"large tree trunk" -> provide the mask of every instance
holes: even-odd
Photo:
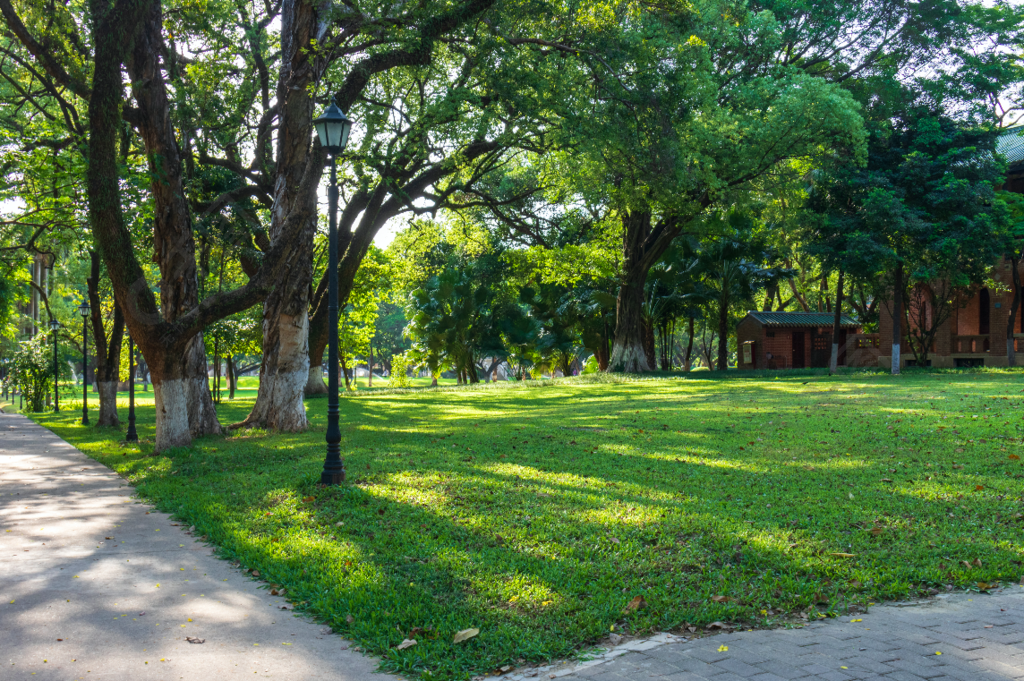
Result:
[[[1016,366],[1015,349],[1015,331],[1017,324],[1017,315],[1019,311],[1021,302],[1021,278],[1018,268],[1022,259],[1016,253],[1010,258],[1011,272],[1011,277],[1013,285],[1013,298],[1007,321],[1007,351],[1008,365],[1012,367]]]
[[[99,404],[100,403],[97,425],[119,427],[119,423],[116,400],[118,384],[116,381],[100,381],[98,384]]]
[[[675,216],[664,217],[652,229],[652,217],[649,212],[637,211],[625,211],[622,216],[623,246],[622,280],[617,299],[615,337],[608,370],[615,372],[646,372],[655,368],[648,362],[644,346],[642,310],[644,285],[650,268],[658,261],[681,231],[681,221]],[[708,203],[705,197],[701,205]]]
[[[609,371],[632,373],[646,372],[652,370],[647,360],[643,342],[642,329],[643,280],[636,282],[624,282],[620,288],[617,300],[615,337],[611,359],[609,363]]]
[[[90,318],[95,346],[94,362],[100,406],[97,426],[120,427],[116,402],[117,383],[119,378],[120,358],[125,326],[124,318],[119,305],[115,300],[113,312],[113,322],[108,340],[103,320],[102,302],[99,295],[100,265],[100,257],[96,251],[90,251],[90,275],[87,279],[87,289],[90,305]]]
[[[657,367],[656,358],[655,333],[653,325],[648,320],[642,320],[642,336],[645,358],[650,369],[654,371]]]
[[[891,355],[891,372],[894,376],[900,374],[901,331],[903,312],[903,263],[899,262],[895,271],[895,277],[892,315],[893,319],[892,351]]]
[[[836,372],[838,364],[839,348],[839,343],[841,327],[841,314],[843,298],[844,276],[844,272],[841,268],[838,274],[838,278],[835,309],[834,314],[832,337],[833,342],[829,368],[830,376]]]
[[[303,399],[310,376],[310,362],[308,341],[309,321],[308,313],[312,268],[314,230],[302,230],[303,240],[297,244],[288,263],[289,276],[274,289],[264,304],[263,343],[264,353],[260,371],[260,387],[252,412],[240,426],[259,427],[292,432],[304,430],[308,425]],[[300,0],[289,0],[282,8],[282,62],[277,94],[280,111],[278,134],[278,168],[274,190],[274,207],[271,215],[270,238],[272,246],[283,237],[294,238],[285,228],[286,221],[297,213],[307,215],[309,220],[316,220],[316,193],[297,191],[308,163],[314,161],[311,155],[313,101],[306,86],[315,76],[314,53],[308,48],[316,37],[317,19],[314,4]]]
[[[120,191],[119,160],[117,156],[118,140],[122,125],[121,110],[123,99],[121,66],[126,52],[126,36],[134,35],[146,9],[144,2],[132,4],[122,12],[111,13],[109,4],[94,0],[90,5],[95,40],[92,90],[89,100],[89,145],[87,177],[88,190],[89,218],[93,234],[124,233],[125,229],[121,206]],[[97,292],[92,304],[94,313],[94,327],[100,311],[98,297],[99,259],[93,253],[91,293]],[[111,411],[109,395],[106,408],[100,422],[112,425],[117,424],[116,405]],[[95,339],[97,350],[103,346],[101,335]],[[83,366],[83,381],[88,381],[88,368]],[[120,341],[118,337],[116,347],[119,361]],[[107,253],[107,257],[117,257],[117,253]]]
[[[176,137],[160,59],[163,52],[161,2],[153,0],[126,63],[133,82],[137,84],[133,89],[138,108],[138,127],[145,146],[150,166],[151,190],[154,201],[154,223],[153,228],[155,259],[161,271],[161,312],[165,321],[174,321],[197,306],[199,297],[193,228],[182,177],[182,161]],[[216,416],[209,387],[206,358],[202,333],[166,344],[146,338],[136,338],[153,370],[154,391],[161,396],[157,422],[158,431],[162,423],[173,429],[165,436],[157,435],[157,444],[181,442],[179,423],[188,423],[185,432],[195,437],[222,432]],[[173,384],[158,389],[157,383],[170,380]],[[181,409],[182,413],[170,413],[170,409]]]
[[[304,395],[308,396],[321,395],[325,395],[329,392],[323,377],[323,369],[321,364],[316,364],[309,367],[308,376],[304,391]]]
[[[222,432],[210,391],[208,371],[204,342],[202,334],[198,334],[189,341],[182,359],[182,383],[187,401],[187,419],[192,437],[199,437],[209,434],[218,434]]]

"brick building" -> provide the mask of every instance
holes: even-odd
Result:
[[[826,368],[830,362],[834,313],[749,311],[746,317],[737,325],[738,369]],[[838,360],[839,366],[877,366],[876,353],[866,358],[859,347],[860,325],[852,317],[841,315],[840,351]]]
[[[936,367],[1007,366],[1008,336],[1007,324],[1013,301],[1013,283],[1010,261],[1003,259],[993,268],[990,277],[1001,285],[993,291],[986,287],[979,287],[959,300],[950,318],[940,326],[929,354],[928,365]],[[1006,180],[1001,189],[1024,194],[1024,127],[1009,128],[999,139],[997,149],[1008,163]],[[881,305],[879,325],[879,365],[887,370],[891,368],[893,322],[890,305]],[[1018,311],[1013,337],[1016,352],[1024,351],[1024,314]],[[901,345],[901,365],[914,366],[915,358],[908,339],[904,336]],[[912,299],[930,305],[931,292],[927,288],[915,290]]]
[[[949,319],[940,325],[930,348],[927,364],[934,367],[1008,366],[1007,352],[1009,339],[1007,326],[1013,300],[1011,263],[1004,259],[990,272],[990,277],[1001,285],[995,291],[982,286],[958,301]],[[879,365],[887,369],[891,368],[893,322],[890,305],[881,306],[879,324]],[[1018,311],[1012,340],[1016,352],[1024,351],[1024,314]],[[915,365],[916,361],[904,328],[904,337],[901,343],[901,363],[903,367]],[[925,289],[911,298],[921,300],[928,306],[931,292]]]

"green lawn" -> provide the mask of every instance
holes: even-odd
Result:
[[[570,655],[616,632],[635,634],[722,622],[757,628],[847,612],[850,607],[955,588],[982,589],[994,582],[1021,578],[1024,408],[1022,372],[970,372],[885,374],[750,376],[634,379],[585,378],[431,391],[361,392],[342,401],[343,451],[350,481],[340,488],[318,489],[326,399],[307,402],[313,428],[306,434],[234,433],[159,456],[151,455],[153,408],[139,409],[141,446],[124,447],[120,433],[78,426],[76,411],[34,417],[131,481],[142,495],[208,537],[225,555],[259,571],[268,584],[284,586],[295,603],[384,660],[385,668],[434,679],[461,679],[506,665]],[[251,404],[253,391],[221,407],[224,424],[241,420]],[[454,645],[455,632],[479,627],[479,636]],[[418,646],[394,650],[404,638],[416,638]]]

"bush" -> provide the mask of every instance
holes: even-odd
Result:
[[[21,343],[11,359],[9,380],[24,394],[26,412],[44,412],[46,396],[53,385],[53,346],[47,337],[40,335],[33,339]],[[65,362],[58,361],[58,368],[61,379],[67,380],[71,378],[70,369]]]
[[[408,369],[410,364],[410,360],[406,353],[402,353],[393,355],[391,361],[391,371],[389,379],[389,388],[403,388],[411,386],[408,376]]]

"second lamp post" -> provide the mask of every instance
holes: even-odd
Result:
[[[331,104],[323,114],[313,121],[320,143],[330,156],[330,183],[328,189],[329,219],[329,259],[327,276],[329,288],[328,322],[329,326],[328,351],[328,421],[326,435],[326,456],[321,478],[321,485],[338,485],[345,480],[344,466],[340,454],[339,399],[338,370],[338,282],[337,277],[338,255],[337,219],[338,191],[336,169],[337,156],[343,151],[347,143],[352,124],[332,98]]]

